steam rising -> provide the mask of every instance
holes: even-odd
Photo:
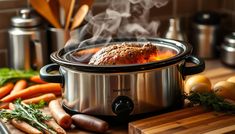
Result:
[[[157,32],[159,24],[159,22],[157,21],[149,21],[149,12],[151,8],[155,7],[159,8],[167,4],[169,0],[110,0],[109,6],[108,7],[105,12],[100,13],[94,16],[93,16],[91,12],[86,16],[86,20],[88,23],[84,26],[81,29],[76,37],[79,41],[80,43],[79,47],[85,46],[83,42],[91,41],[94,41],[98,39],[106,39],[107,43],[114,37],[134,37],[138,38],[153,37],[158,37]],[[84,36],[87,34],[92,35],[92,37],[86,40],[84,40]]]
[[[71,34],[71,39],[65,44],[79,44],[78,48],[85,47],[90,44],[94,45],[93,42],[101,39],[103,39],[107,42],[102,42],[108,44],[112,38],[127,38],[129,37],[139,39],[143,39],[147,37],[158,37],[157,33],[158,27],[160,23],[157,21],[149,21],[149,13],[151,8],[155,7],[159,8],[167,4],[169,0],[110,0],[108,8],[103,12],[93,16],[92,12],[89,12],[85,19],[88,23],[79,29],[79,33],[74,35]],[[76,56],[70,55],[72,59],[78,62],[86,62],[90,60],[91,54],[86,54],[78,57]],[[92,35],[87,39],[86,35]]]

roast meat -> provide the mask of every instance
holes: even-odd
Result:
[[[130,64],[139,64],[148,62],[149,59],[151,55],[156,55],[157,53],[157,47],[154,45],[150,43],[143,44],[133,43],[123,43],[121,44],[117,44],[104,47],[100,50],[94,54],[90,60],[89,64],[98,65],[111,65]]]

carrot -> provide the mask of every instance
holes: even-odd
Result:
[[[13,90],[14,84],[12,83],[7,83],[7,84],[0,88],[0,98],[4,97],[6,95],[11,92],[12,88]]]
[[[48,93],[46,94],[32,98],[23,100],[22,102],[27,104],[34,103],[38,103],[42,100],[46,102],[50,102],[52,100],[56,99],[56,98],[55,94],[51,93]]]
[[[27,133],[30,134],[44,134],[38,130],[27,123],[23,121],[15,120],[17,119],[12,119],[11,122],[11,124],[22,131]]]
[[[54,93],[41,94],[33,96],[32,96],[29,98],[24,99],[22,102],[26,104],[37,103],[41,102],[39,101],[42,100],[48,103],[52,100],[56,99],[56,94],[58,94],[56,91],[54,95]],[[8,109],[9,107],[9,102],[0,102],[0,109]]]
[[[26,88],[27,87],[27,83],[26,80],[21,80],[17,81],[14,87],[11,92],[11,94],[12,94]]]
[[[9,103],[10,102],[0,102],[0,109],[8,109]]]
[[[14,110],[15,108],[14,104],[12,103],[7,103],[9,104],[9,108],[10,110]]]
[[[17,119],[13,119],[9,122],[11,122],[11,124],[20,130],[29,134],[42,134],[42,132],[41,132],[27,123],[23,121],[15,120]],[[14,104],[13,103],[9,103],[9,108],[10,110],[14,110],[15,108]]]
[[[46,84],[48,82],[46,82],[41,79],[39,75],[34,76],[30,77],[30,81],[31,81],[35,83],[42,84]]]
[[[30,97],[28,96],[33,96],[40,93],[47,93],[60,92],[61,90],[60,84],[53,83],[50,83],[46,84],[39,84],[31,86],[25,89],[20,91],[13,94],[8,95],[1,99],[1,101],[5,102],[9,102],[14,100],[18,98],[24,99],[25,98]]]
[[[61,96],[62,92],[61,91],[59,92],[55,92],[53,93],[57,96]]]
[[[29,96],[26,97],[22,100],[29,99],[40,96],[44,95],[46,93],[39,93]],[[61,97],[61,93],[62,95],[61,91],[57,91],[52,93],[56,96],[57,96]],[[1,101],[0,103],[1,105]]]
[[[43,122],[48,125],[50,127],[58,133],[56,134],[66,134],[65,130],[60,126],[56,123],[54,119],[53,119]]]
[[[49,105],[49,109],[53,117],[56,121],[61,127],[67,129],[65,128],[70,128],[72,123],[72,121],[71,116],[64,111],[61,105],[58,100],[54,100],[50,101]]]

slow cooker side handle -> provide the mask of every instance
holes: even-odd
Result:
[[[49,72],[55,71],[59,71],[59,65],[58,65],[54,63],[46,65],[40,69],[40,78],[45,81],[48,82],[56,83],[60,83],[63,84],[63,77],[62,75],[58,73],[54,74],[55,73],[51,73]]]
[[[205,69],[205,64],[204,60],[195,56],[190,55],[185,58],[185,63],[182,68],[182,75],[184,76],[191,75],[203,72]],[[186,63],[192,63],[196,65],[194,66],[186,66]]]

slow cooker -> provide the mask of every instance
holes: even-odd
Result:
[[[200,73],[206,68],[203,60],[191,55],[192,49],[191,45],[187,43],[174,40],[158,38],[139,39],[131,38],[126,39],[122,38],[123,39],[113,39],[107,43],[107,40],[98,40],[91,42],[83,43],[83,47],[79,47],[79,42],[76,43],[72,42],[64,48],[51,54],[50,57],[54,63],[46,65],[40,70],[40,75],[42,79],[48,82],[53,82],[60,83],[63,88],[62,95],[63,105],[65,109],[77,113],[83,113],[98,116],[127,116],[153,112],[161,110],[178,105],[183,105],[183,96],[182,98],[185,76]],[[172,51],[176,54],[169,58],[157,61],[140,64],[116,65],[90,65],[73,60],[71,56],[72,53],[104,46],[116,44],[126,42],[143,44],[150,41],[152,44],[157,46],[158,50],[168,50]],[[59,71],[59,73],[49,73],[53,71]],[[186,63],[190,63],[194,65],[187,66]]]

